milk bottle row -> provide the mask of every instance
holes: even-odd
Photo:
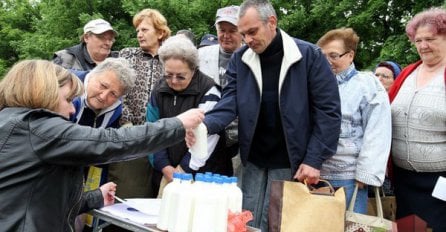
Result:
[[[173,181],[167,185],[164,189],[159,218],[157,225],[159,229],[171,232],[227,232],[227,226],[228,212],[240,213],[242,209],[242,193],[240,189],[237,185],[237,177],[231,177],[221,176],[209,173],[204,174],[200,173],[196,174],[194,182],[191,174],[181,173],[174,173]]]

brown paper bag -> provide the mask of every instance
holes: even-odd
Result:
[[[328,192],[324,189],[315,189],[310,186],[299,182],[285,181],[273,181],[271,184],[271,189],[269,211],[269,232],[312,231],[344,231],[344,218],[346,205],[345,198],[345,193],[343,187],[334,192],[333,188],[327,181],[323,181],[329,185]]]
[[[380,186],[379,190],[380,189],[382,193],[381,200],[383,212],[383,217],[388,220],[395,221],[396,211],[396,201],[395,196],[386,196],[384,192]],[[373,216],[377,215],[377,211],[376,198],[369,198],[368,201],[368,213],[366,214]]]

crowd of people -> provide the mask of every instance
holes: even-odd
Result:
[[[154,198],[162,196],[163,187],[171,181],[174,172],[208,172],[238,176],[243,195],[243,209],[252,211],[254,218],[249,225],[269,232],[268,213],[271,182],[277,180],[295,180],[315,184],[321,179],[327,180],[335,187],[345,187],[347,206],[351,200],[354,189],[358,189],[354,209],[358,213],[367,213],[368,186],[382,186],[385,181],[391,183],[397,202],[396,219],[415,214],[425,221],[435,231],[446,231],[446,202],[431,196],[439,176],[446,176],[446,9],[431,8],[417,14],[406,24],[406,34],[417,50],[420,60],[403,68],[394,60],[380,61],[371,72],[356,69],[354,61],[360,50],[360,38],[353,28],[344,27],[330,30],[314,43],[295,38],[279,28],[276,11],[268,0],[246,0],[239,6],[227,6],[217,10],[215,20],[216,35],[207,34],[196,44],[194,32],[187,29],[177,31],[173,37],[167,19],[156,9],[143,9],[132,18],[139,46],[113,51],[111,47],[120,34],[104,19],[93,19],[84,26],[80,44],[55,52],[53,60],[23,60],[13,66],[0,82],[0,197],[0,231],[86,231],[84,212],[114,203],[114,195],[124,198]],[[202,122],[208,130],[206,157],[199,159],[192,156],[189,148],[196,140],[193,131]],[[124,229],[109,227],[108,231],[120,231]]]

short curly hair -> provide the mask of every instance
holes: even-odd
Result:
[[[430,25],[433,33],[441,35],[446,35],[446,10],[442,8],[436,7],[421,12],[417,14],[410,20],[406,26],[406,33],[410,40],[410,41],[414,42],[415,36],[417,29],[421,26]]]
[[[176,59],[184,61],[192,71],[193,70],[198,67],[199,61],[197,48],[195,46],[189,39],[182,35],[174,35],[176,36],[169,37],[158,50],[159,57],[162,63],[164,63],[170,59]]]
[[[351,28],[347,28],[344,27],[340,28],[331,30],[326,33],[317,41],[317,45],[321,47],[322,47],[331,42],[335,40],[342,40],[344,43],[344,48],[348,51],[354,51],[356,54],[357,47],[360,39],[356,32]]]
[[[145,20],[150,20],[154,27],[157,32],[162,36],[160,40],[160,42],[162,42],[166,40],[171,34],[171,30],[168,26],[166,18],[158,11],[159,10],[147,8],[142,10],[133,17],[133,24],[136,29],[142,21]]]

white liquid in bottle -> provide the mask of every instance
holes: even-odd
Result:
[[[190,148],[191,155],[197,158],[198,159],[204,159],[207,155],[207,146],[208,148],[207,141],[207,130],[206,126],[202,123],[201,123],[194,129],[194,133],[196,141],[194,145]]]
[[[238,180],[237,177],[231,177],[229,178],[230,182],[229,184],[228,204],[228,209],[233,213],[241,213],[242,209],[242,203],[243,195],[241,190],[237,185]]]
[[[204,175],[202,181],[197,183],[201,183],[201,185],[196,187],[200,190],[196,192],[196,196],[194,204],[194,215],[192,221],[192,232],[227,232],[227,196],[221,188],[222,183],[214,183],[218,181],[212,176]]]
[[[176,206],[172,204],[172,193],[176,191],[180,184],[180,174],[178,173],[174,173],[173,176],[173,181],[165,186],[163,193],[163,197],[162,197],[160,210],[158,223],[157,224],[157,228],[161,229],[162,230],[167,230],[170,222],[169,220],[172,220],[172,215],[174,210],[176,210]]]
[[[215,232],[226,232],[227,230],[228,208],[228,195],[226,191],[225,190],[223,183],[223,178],[219,176],[215,177],[214,178],[214,182],[213,184],[215,185],[214,189],[216,195],[215,204],[216,202],[215,213]]]
[[[178,188],[173,193],[171,198],[172,202],[175,206],[174,212],[170,214],[173,220],[169,220],[168,231],[171,232],[186,232],[190,231],[192,214],[193,208],[193,199],[192,178],[192,174],[188,173],[184,173],[182,176],[182,180]]]

